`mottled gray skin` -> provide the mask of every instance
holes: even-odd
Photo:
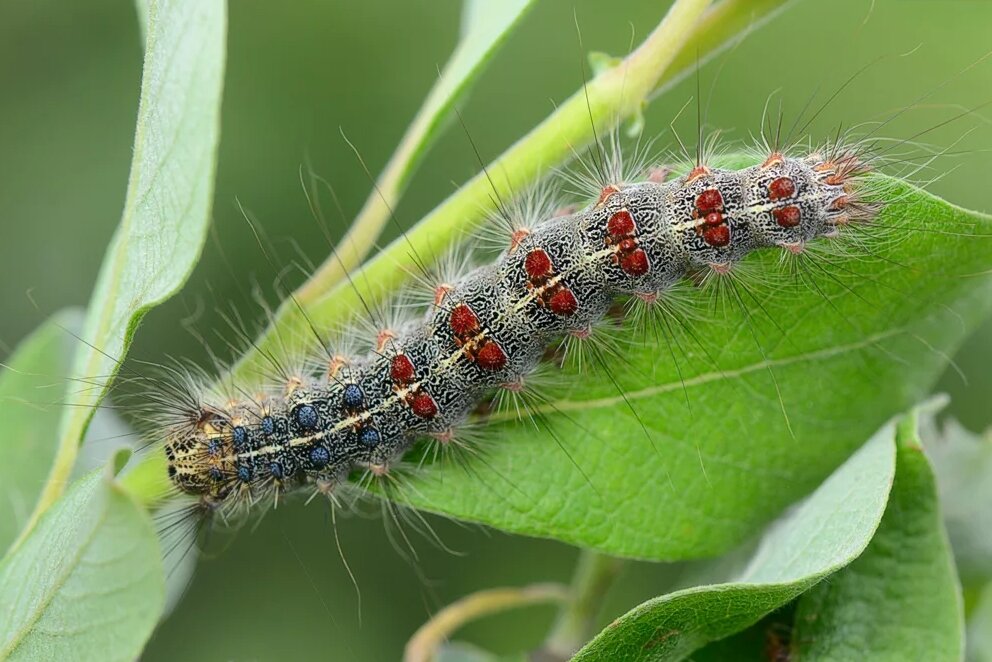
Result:
[[[852,156],[825,160],[815,155],[803,158],[772,157],[764,164],[738,171],[702,170],[670,182],[621,185],[602,202],[576,214],[535,221],[530,233],[493,263],[463,275],[422,321],[399,331],[377,351],[362,359],[351,359],[332,376],[308,377],[256,402],[216,403],[204,407],[198,421],[173,427],[166,444],[170,476],[180,491],[201,496],[206,504],[218,505],[310,483],[327,490],[358,467],[382,473],[405,453],[419,436],[432,435],[440,438],[459,425],[491,390],[518,382],[535,369],[549,342],[567,332],[580,333],[604,316],[616,297],[663,292],[692,270],[710,268],[723,270],[758,248],[779,246],[798,250],[805,242],[831,232],[848,217],[845,209],[852,199],[851,178],[859,172]],[[647,272],[630,274],[617,262],[618,246],[610,244],[609,220],[626,209],[637,226],[632,238],[647,257]],[[463,304],[478,318],[478,333],[470,334],[469,350],[480,342],[495,342],[504,360],[500,365],[481,366],[458,341],[451,313]],[[725,245],[714,245],[700,232],[707,227],[697,208],[702,192],[715,189],[723,199],[722,215],[730,234]],[[543,249],[553,266],[554,283],[536,286],[525,265],[528,254]],[[568,288],[577,304],[567,315],[540,301],[557,287]],[[403,353],[416,369],[412,378],[398,383],[393,370],[394,356]],[[798,224],[786,228],[776,220],[775,211],[791,206],[799,210]],[[435,407],[418,415],[411,405],[412,393],[426,394]],[[786,198],[776,198],[769,187],[784,176],[795,188]]]

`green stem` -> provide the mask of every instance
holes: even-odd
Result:
[[[405,646],[404,662],[431,662],[436,659],[439,648],[462,626],[481,617],[512,609],[550,602],[563,602],[569,598],[568,588],[557,584],[536,584],[520,588],[505,588],[489,589],[468,595],[441,610],[419,629]]]
[[[601,609],[604,597],[621,570],[623,562],[619,559],[588,550],[582,550],[571,584],[571,598],[561,609],[556,622],[546,640],[541,653],[542,658],[558,660],[567,660],[592,637],[596,630],[596,621]]]

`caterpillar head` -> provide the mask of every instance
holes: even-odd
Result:
[[[202,408],[197,416],[185,422],[174,424],[168,428],[164,444],[164,449],[168,464],[168,476],[177,488],[184,493],[221,499],[227,491],[225,478],[231,473],[232,467],[225,466],[230,453],[226,452],[232,445],[236,427],[232,426],[230,418],[224,413],[211,408]]]

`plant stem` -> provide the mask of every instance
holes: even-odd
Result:
[[[580,554],[578,563],[571,584],[571,599],[562,607],[557,620],[546,640],[541,652],[542,658],[553,660],[567,660],[587,642],[595,632],[596,620],[601,609],[603,598],[621,570],[623,564],[622,560],[595,552],[584,548]]]
[[[569,593],[567,588],[558,584],[536,584],[520,588],[501,588],[484,590],[468,595],[445,607],[419,629],[408,642],[405,649],[404,662],[430,662],[435,659],[438,648],[459,628],[465,624],[480,617],[515,608],[549,602],[562,602],[568,599]]]

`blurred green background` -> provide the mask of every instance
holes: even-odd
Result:
[[[461,6],[457,0],[301,0],[292,3],[234,0],[230,8],[228,63],[212,238],[203,259],[181,295],[147,316],[132,355],[154,361],[171,354],[204,360],[207,352],[192,333],[176,333],[180,323],[196,328],[223,354],[221,313],[233,309],[259,321],[262,313],[249,297],[256,283],[270,293],[277,273],[263,258],[236,205],[239,200],[275,243],[281,262],[319,261],[329,252],[321,230],[308,211],[297,173],[304,161],[334,185],[347,215],[355,214],[370,190],[369,182],[338,131],[343,128],[374,172],[385,162],[456,41]],[[85,304],[109,238],[119,218],[127,180],[142,54],[133,6],[129,0],[89,0],[84,3],[43,1],[0,4],[0,324],[0,356],[51,313],[66,305]],[[567,546],[431,520],[446,543],[464,555],[452,555],[418,539],[419,565],[414,569],[392,549],[378,518],[352,518],[338,524],[344,549],[362,591],[361,606],[336,550],[326,508],[292,503],[265,518],[256,531],[243,530],[218,558],[202,562],[184,600],[155,636],[146,659],[396,659],[407,636],[441,605],[482,587],[568,579],[577,552]],[[701,71],[704,96],[720,69],[709,105],[709,122],[741,140],[757,129],[765,101],[772,92],[794,114],[818,88],[824,99],[864,64],[878,60],[818,116],[809,129],[814,138],[828,136],[836,126],[877,120],[900,108],[916,104],[884,129],[885,135],[903,139],[992,98],[992,59],[956,76],[991,48],[992,2],[916,0],[836,1],[805,0]],[[655,25],[669,3],[655,0],[540,0],[480,79],[462,113],[474,140],[487,161],[539,120],[581,83],[581,59],[572,12],[577,16],[586,49],[621,54]],[[917,178],[941,177],[929,189],[962,206],[992,212],[992,122],[976,115],[928,133],[921,140],[944,148],[972,130],[956,148],[971,153],[941,160]],[[396,214],[402,224],[410,225],[479,168],[467,138],[455,123],[428,157]],[[952,413],[974,430],[992,424],[992,325],[985,325],[958,354],[968,384],[950,370],[938,387],[953,395]],[[550,608],[536,608],[483,621],[466,628],[461,637],[502,652],[539,641],[554,615]],[[603,611],[607,620],[638,601],[663,591],[670,568],[632,563]],[[646,117],[648,134],[662,133],[696,88],[690,79],[651,105]],[[331,232],[339,237],[344,222],[331,217]],[[285,282],[294,285],[302,277],[294,271]]]

